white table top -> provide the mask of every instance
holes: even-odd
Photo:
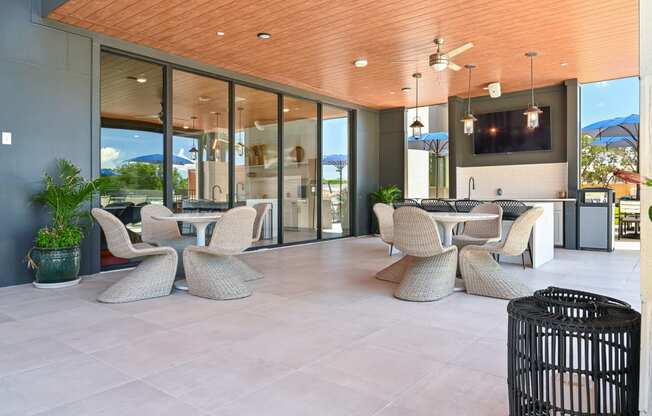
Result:
[[[188,223],[207,223],[214,222],[221,218],[223,214],[221,213],[181,213],[179,214],[174,214],[170,216],[152,216],[153,219],[163,221],[187,222]]]
[[[471,221],[476,221],[489,220],[497,218],[498,214],[474,213],[446,212],[430,212],[429,215],[436,221],[440,222],[457,223]]]

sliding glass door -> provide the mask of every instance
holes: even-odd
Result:
[[[101,101],[101,174],[109,184],[101,196],[101,206],[119,218],[125,226],[133,243],[141,242],[141,208],[148,204],[165,204],[176,213],[224,211],[236,206],[258,207],[263,214],[260,237],[251,244],[256,247],[350,236],[350,127],[348,110],[256,88],[174,67],[170,64],[153,62],[112,51],[101,51]],[[104,268],[129,263],[110,254],[103,237],[101,263]],[[181,224],[182,234],[194,233],[191,226]]]
[[[105,52],[101,52],[100,104],[101,118],[100,142],[101,150],[100,173],[107,183],[107,188],[101,195],[101,207],[115,215],[125,226],[133,243],[141,242],[140,208],[148,204],[164,204],[163,157],[164,149],[163,66],[132,58]],[[101,249],[101,264],[103,268],[127,264],[128,260],[115,257],[107,250],[105,238],[102,234]]]
[[[283,112],[284,116],[283,135],[283,243],[290,243],[317,239],[318,189],[317,177],[318,159],[317,132],[318,127],[317,112],[317,103],[297,98],[285,97]]]
[[[322,172],[322,238],[326,239],[346,236],[350,235],[350,188],[349,171],[350,163],[349,146],[349,111],[332,106],[324,105],[322,109],[322,162],[321,166]]]
[[[235,171],[235,188],[234,193],[235,205],[245,205],[260,208],[262,204],[268,206],[267,214],[263,220],[261,238],[253,243],[256,246],[272,245],[278,243],[278,171],[279,167],[278,136],[278,95],[273,93],[239,85],[235,85],[235,141],[234,145]]]
[[[173,69],[172,78],[173,90],[172,111],[173,116],[172,173],[172,209],[176,212],[203,212],[226,211],[229,207],[229,136],[228,132],[229,108],[229,86],[228,82]],[[187,234],[193,232],[192,226],[186,224],[182,226],[182,233]]]

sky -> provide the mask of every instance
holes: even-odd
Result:
[[[581,126],[583,127],[594,122],[617,117],[621,117],[639,113],[639,81],[638,77],[630,77],[615,80],[596,82],[594,83],[582,84],[581,91]]]
[[[102,168],[114,169],[127,160],[139,156],[150,154],[163,154],[163,135],[159,133],[109,128],[101,128],[101,156]],[[348,142],[342,139],[348,136],[348,124],[346,118],[323,120],[323,155],[340,154],[348,154]],[[187,158],[190,156],[188,152],[193,145],[194,140],[182,137],[173,136],[173,154]],[[334,179],[340,177],[333,166],[324,166],[323,175],[324,179]],[[236,158],[236,163],[242,163],[243,157]],[[342,173],[345,178],[348,174],[346,167]],[[179,169],[180,173],[185,176],[184,169]]]

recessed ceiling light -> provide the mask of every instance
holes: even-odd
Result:
[[[358,59],[354,61],[354,66],[358,68],[362,68],[367,66],[368,65],[368,61],[365,59]]]
[[[409,87],[405,87],[401,88],[401,91],[405,93],[407,93],[411,91],[411,88]]]
[[[199,96],[198,99],[200,102],[207,102],[211,101],[211,97],[205,96]]]
[[[283,112],[287,113],[288,112],[291,110],[288,108],[283,108]]]
[[[189,129],[189,126],[187,125],[183,125],[183,129]]]
[[[393,95],[396,93],[393,91],[389,91],[389,94]]]
[[[224,32],[220,31],[216,32],[216,35],[219,36],[224,36],[225,34]]]
[[[567,66],[569,64],[566,62],[562,62],[560,65],[563,67]]]
[[[488,90],[489,88],[490,87],[487,86],[483,87],[483,90]]]
[[[269,33],[265,32],[261,32],[256,35],[259,39],[266,40],[271,38],[273,36]]]
[[[147,82],[147,78],[143,76],[140,76],[136,77],[135,81],[142,84]]]

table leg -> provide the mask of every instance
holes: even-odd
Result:
[[[205,246],[206,229],[209,224],[207,223],[195,223],[194,225],[196,230],[197,240],[197,246]]]
[[[442,222],[442,226],[444,230],[444,234],[442,244],[443,242],[443,246],[447,247],[452,245],[452,233],[453,229],[456,225],[456,223],[450,222]]]
[[[195,223],[194,226],[196,230],[196,242],[197,246],[206,246],[205,239],[206,233],[206,229],[209,223]],[[187,291],[188,287],[186,279],[181,279],[183,280],[178,280],[174,282],[174,287],[179,290]],[[179,259],[179,261],[183,261],[183,259]]]

